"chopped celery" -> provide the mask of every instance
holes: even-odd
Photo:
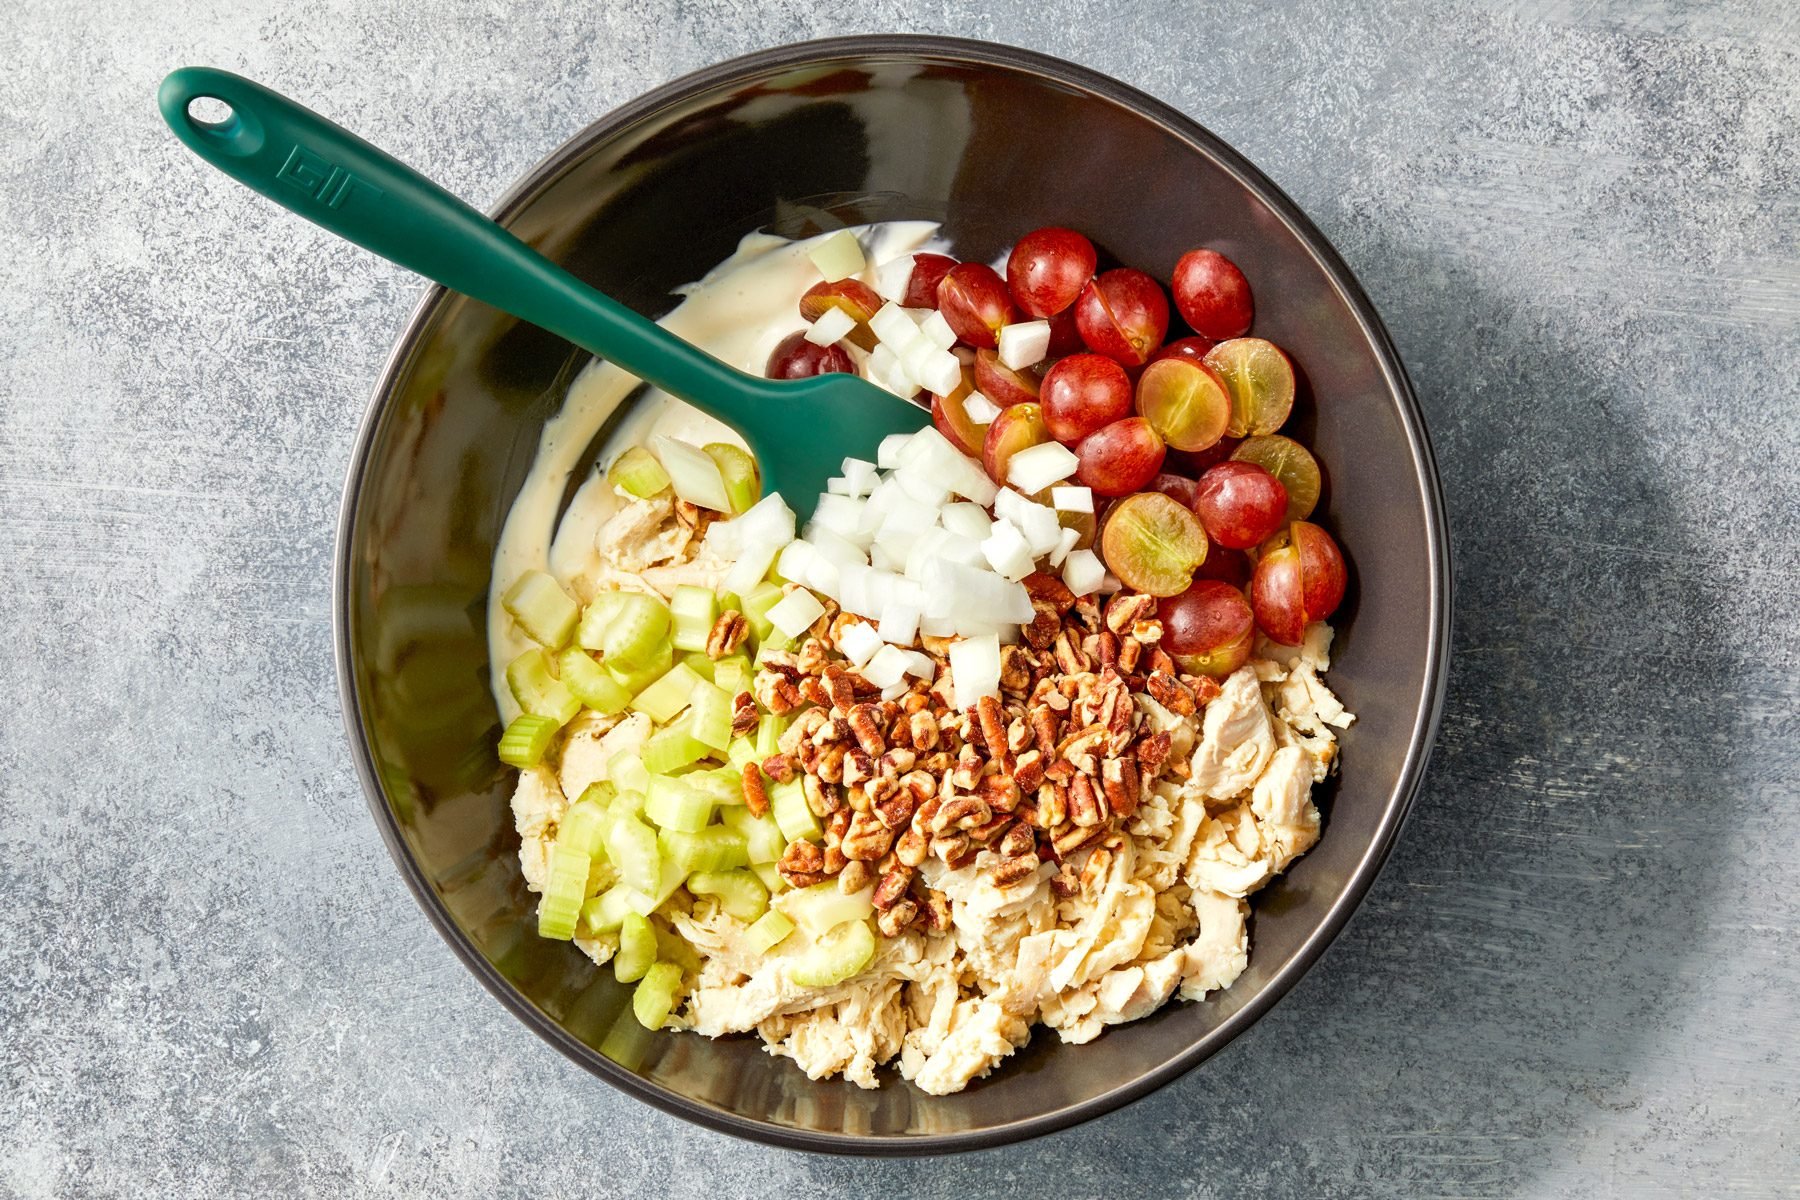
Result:
[[[849,896],[840,891],[835,879],[791,892],[782,898],[781,909],[812,936],[817,937],[846,922],[866,919],[873,911],[871,886]]]
[[[731,743],[732,698],[719,687],[701,681],[692,689],[689,701],[691,708],[689,719],[693,736],[711,749],[725,751]]]
[[[587,799],[584,791],[584,798],[566,809],[560,821],[554,845],[559,850],[566,845],[586,857],[591,857],[602,850],[605,828],[610,818],[605,808],[594,800]],[[588,793],[604,785],[596,784],[589,788]]]
[[[625,883],[621,882],[587,901],[581,911],[581,927],[584,933],[591,936],[619,929],[625,916],[636,911],[635,901],[643,895]]]
[[[659,600],[647,595],[621,592],[614,606],[610,620],[606,626],[601,649],[607,661],[630,667],[650,661],[668,646],[668,636],[671,617],[668,608]]]
[[[607,765],[607,777],[622,792],[642,793],[647,789],[650,778],[637,751],[621,750],[610,756]]]
[[[717,596],[708,588],[692,585],[680,585],[675,590],[669,605],[672,619],[671,641],[675,649],[687,651],[703,651],[717,615]]]
[[[688,832],[665,829],[658,834],[659,845],[665,857],[685,874],[695,872],[712,872],[748,866],[747,844],[744,836],[723,825],[712,825],[693,832]]]
[[[591,859],[572,841],[566,845],[560,837],[552,848],[550,867],[539,908],[538,932],[541,937],[557,940],[571,940],[583,904]]]
[[[633,910],[647,916],[658,908],[684,883],[687,871],[672,859],[665,855],[662,860],[657,887],[653,893],[643,896],[641,905]],[[664,951],[658,957],[669,958],[668,954]]]
[[[758,727],[755,742],[756,757],[760,761],[780,752],[779,739],[788,727],[789,721],[787,717],[771,715],[763,716]]]
[[[729,610],[741,612],[743,607],[741,598],[735,593],[728,592],[719,597],[719,609],[721,613]]]
[[[746,943],[754,954],[765,954],[786,939],[795,927],[794,923],[779,911],[769,910],[752,923],[746,933]]]
[[[733,697],[751,690],[752,669],[748,658],[741,654],[734,654],[718,660],[714,665],[713,683]]]
[[[759,817],[752,816],[746,807],[722,809],[721,816],[726,826],[745,837],[748,861],[753,865],[778,861],[785,849],[788,840],[773,817],[766,815]]]
[[[531,570],[519,577],[503,596],[502,605],[527,635],[552,650],[559,649],[567,643],[575,627],[579,612],[575,603],[551,575],[539,570]]]
[[[706,757],[710,748],[692,736],[684,721],[655,732],[645,743],[642,752],[642,764],[651,775],[665,775]]]
[[[794,963],[790,976],[793,982],[803,987],[826,987],[838,984],[862,971],[873,959],[876,947],[875,937],[866,920],[858,919],[842,923],[823,936]]]
[[[705,445],[703,450],[713,458],[719,469],[733,513],[743,513],[757,501],[761,491],[759,473],[754,458],[742,448],[729,443],[718,442]]]
[[[713,809],[713,801],[700,791],[688,785],[685,780],[666,776],[652,777],[646,796],[644,808],[645,816],[662,829],[694,832],[704,828],[710,820]]]
[[[748,867],[763,883],[772,895],[778,895],[787,889],[786,881],[782,879],[775,863],[753,863]]]
[[[740,769],[747,764],[757,760],[755,739],[748,737],[735,737],[728,748],[727,761],[733,767]]]
[[[770,810],[783,836],[789,841],[806,839],[816,840],[822,836],[822,828],[806,801],[800,780],[795,778],[783,782],[773,782],[768,789]]]
[[[561,723],[553,719],[527,713],[514,719],[503,733],[498,746],[498,756],[503,763],[520,768],[533,766],[540,762],[549,745],[561,727]]]
[[[716,674],[716,663],[702,652],[687,652],[682,655],[681,662],[687,666],[703,679],[709,682],[714,682]]]
[[[695,871],[685,881],[689,892],[696,896],[712,896],[717,900],[721,909],[729,915],[746,923],[756,919],[767,909],[768,891],[756,877],[746,869],[720,871]]]
[[[739,771],[725,767],[702,771],[697,770],[682,776],[683,782],[707,796],[717,806],[741,806],[745,803],[742,792],[742,779]]]
[[[681,983],[681,969],[673,963],[659,962],[649,968],[634,990],[632,1004],[634,1016],[647,1029],[656,1030],[663,1027],[675,1007],[675,995]]]
[[[607,590],[600,593],[583,609],[576,635],[576,644],[585,649],[598,652],[603,649],[605,633],[614,615],[627,593],[616,590]]]
[[[607,483],[637,498],[646,499],[656,495],[669,486],[669,476],[655,456],[642,446],[631,446],[608,468]]]
[[[567,723],[581,710],[581,703],[560,680],[552,674],[549,656],[543,649],[532,649],[520,655],[507,666],[506,677],[514,698],[527,713],[550,718],[561,724]]]
[[[581,804],[591,803],[603,810],[609,809],[615,801],[618,789],[612,782],[603,779],[588,785],[579,796],[576,803]]]
[[[620,928],[620,945],[613,961],[615,976],[620,982],[633,982],[643,977],[656,960],[657,942],[654,928],[646,917],[633,912],[623,916]]]
[[[635,815],[617,815],[608,827],[604,837],[606,852],[618,871],[623,882],[642,892],[651,892],[657,889],[661,874],[661,855],[654,830]]]
[[[742,613],[746,617],[752,633],[760,642],[768,637],[773,627],[767,616],[768,611],[782,599],[783,593],[779,585],[764,581],[742,596]]]
[[[666,673],[673,665],[673,650],[665,643],[659,653],[643,664],[630,666],[614,663],[603,664],[611,676],[633,695],[641,691]]]
[[[793,650],[798,643],[797,639],[778,628],[772,627],[767,636],[759,640],[758,650],[759,654],[758,665],[762,662],[761,655],[765,652],[781,652]]]
[[[570,647],[559,656],[558,663],[562,682],[581,704],[604,715],[611,715],[622,711],[631,699],[631,693],[595,662],[588,652],[577,647]]]
[[[634,711],[642,712],[660,726],[670,721],[690,703],[690,697],[698,686],[709,686],[687,664],[677,663],[658,679],[638,693],[629,703]]]

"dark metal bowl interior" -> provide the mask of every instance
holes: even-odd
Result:
[[[507,802],[510,778],[492,759],[498,721],[487,688],[484,618],[492,546],[547,419],[583,357],[557,338],[461,297],[433,290],[413,317],[376,394],[346,490],[337,591],[340,670],[348,722],[379,826],[426,911],[475,973],[534,1030],[599,1075],[659,1106],[733,1133],[807,1148],[904,1153],[1002,1142],[1060,1127],[1127,1102],[1198,1063],[1257,1018],[1318,956],[1364,893],[1397,831],[1427,754],[1441,692],[1449,572],[1437,485],[1417,411],[1390,343],[1350,274],[1291,203],[1231,150],[1172,110],[1104,77],[1041,56],[977,43],[901,37],[852,39],[771,50],[676,82],[597,123],[555,153],[502,203],[499,220],[594,285],[653,316],[672,306],[671,288],[702,275],[753,228],[800,236],[843,221],[941,219],[960,256],[988,260],[1026,229],[1054,223],[1087,230],[1105,255],[1167,277],[1180,253],[1203,242],[1242,265],[1259,299],[1256,332],[1286,347],[1304,374],[1296,425],[1330,471],[1323,520],[1338,533],[1353,563],[1352,592],[1341,614],[1332,683],[1360,719],[1345,738],[1342,780],[1322,790],[1328,825],[1322,843],[1254,901],[1250,967],[1230,989],[1069,1048],[1044,1031],[993,1076],[950,1098],[929,1098],[897,1080],[872,1093],[841,1082],[813,1083],[753,1040],[647,1035],[632,1022],[628,991],[569,945],[537,939]],[[1046,144],[1076,158],[1081,169],[1047,169]]]

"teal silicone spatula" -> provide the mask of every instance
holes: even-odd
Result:
[[[546,329],[721,419],[741,433],[761,467],[765,490],[777,490],[803,523],[847,455],[872,460],[883,436],[916,431],[930,419],[922,408],[856,376],[835,373],[799,380],[770,380],[732,368],[572,276],[486,217],[389,155],[297,103],[234,73],[192,66],[174,71],[162,83],[158,101],[167,124],[190,149],[223,172],[327,230],[450,288]],[[189,111],[194,100],[215,99],[231,109],[221,120],[202,120]]]

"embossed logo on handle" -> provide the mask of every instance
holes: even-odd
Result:
[[[384,193],[372,184],[341,167],[334,165],[320,155],[296,144],[276,177],[333,209],[339,209],[353,192],[359,192],[369,199],[379,198]]]

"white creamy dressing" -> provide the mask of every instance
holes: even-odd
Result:
[[[488,601],[488,638],[491,687],[504,722],[519,713],[504,678],[506,664],[535,644],[517,630],[500,599],[521,573],[545,569],[584,603],[591,598],[592,579],[601,563],[597,535],[621,503],[605,479],[605,468],[625,449],[659,433],[696,444],[717,441],[743,442],[729,427],[666,392],[651,388],[609,435],[592,474],[580,485],[565,512],[560,505],[575,469],[613,413],[643,384],[613,363],[595,359],[576,377],[560,411],[546,423],[531,467],[509,511],[494,555]],[[775,344],[804,325],[797,308],[800,295],[820,278],[806,252],[829,234],[795,242],[765,233],[750,233],[732,255],[696,283],[677,290],[685,298],[657,323],[725,362],[752,374],[760,375]],[[871,268],[862,278],[872,283],[873,266],[919,250],[940,250],[935,222],[883,222],[856,228]],[[845,347],[860,363],[862,352],[845,342]]]

